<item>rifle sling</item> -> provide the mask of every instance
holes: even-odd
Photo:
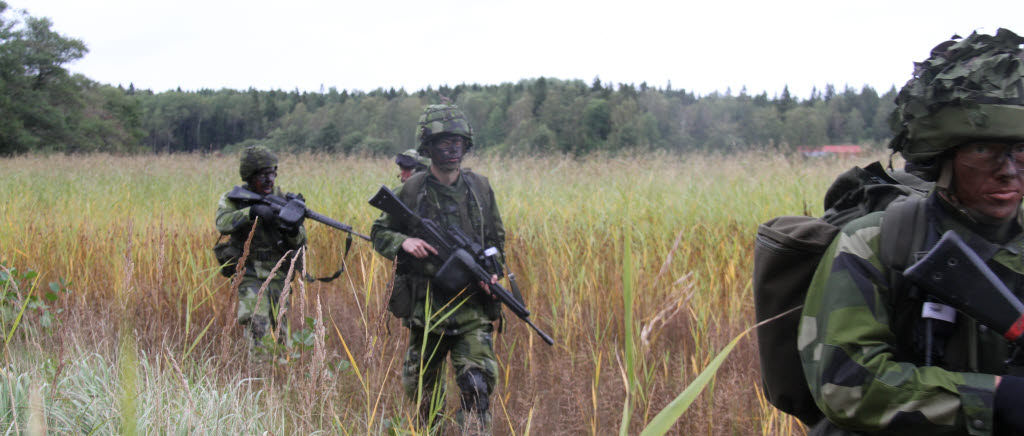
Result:
[[[346,232],[347,236],[346,238],[345,249],[343,255],[343,259],[341,267],[332,275],[318,278],[313,276],[307,272],[304,278],[307,283],[313,283],[317,281],[328,283],[338,278],[345,270],[344,258],[348,255],[354,238],[350,232]]]

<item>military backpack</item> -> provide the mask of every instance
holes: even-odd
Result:
[[[800,313],[809,285],[823,254],[846,223],[872,212],[887,211],[881,226],[879,257],[893,271],[902,271],[917,249],[923,246],[925,228],[924,198],[933,185],[904,172],[887,172],[878,161],[862,168],[856,166],[838,176],[827,191],[824,203],[826,211],[822,217],[782,216],[774,218],[759,226],[756,236],[754,251],[753,286],[756,318],[759,323],[771,319],[757,329],[757,336],[763,392],[767,399],[777,408],[800,419],[805,425],[812,426],[823,417],[812,397],[805,379],[797,346]]]

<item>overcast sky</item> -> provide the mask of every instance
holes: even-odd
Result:
[[[314,91],[331,88],[368,91],[378,88],[403,87],[408,91],[464,83],[494,84],[538,77],[582,80],[590,84],[596,75],[605,83],[630,83],[687,89],[702,95],[731,88],[735,95],[745,85],[750,93],[778,94],[787,84],[795,97],[808,98],[812,87],[870,85],[880,92],[908,81],[915,61],[925,60],[931,48],[956,33],[994,33],[1000,26],[1024,34],[1024,0],[837,1],[629,0],[615,2],[568,0],[293,1],[141,0],[6,0],[13,9],[27,9],[30,15],[50,17],[58,33],[83,40],[91,51],[69,68],[102,83],[163,91],[180,87],[184,90],[246,88]]]

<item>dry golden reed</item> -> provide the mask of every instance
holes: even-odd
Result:
[[[70,279],[74,293],[59,302],[65,321],[54,335],[35,335],[14,345],[29,354],[7,354],[8,362],[53,360],[64,369],[56,344],[65,342],[77,353],[115,360],[119,326],[131,326],[140,355],[139,391],[164,389],[158,400],[139,394],[139,429],[211,433],[228,426],[235,432],[379,434],[390,428],[412,433],[413,406],[403,396],[398,378],[406,341],[404,327],[385,313],[393,264],[375,254],[370,244],[357,239],[346,259],[342,233],[307,220],[310,241],[305,265],[314,276],[347,265],[343,277],[330,283],[307,283],[290,297],[301,309],[288,314],[292,328],[305,327],[306,303],[314,309],[315,345],[287,364],[248,362],[241,330],[236,324],[237,285],[218,275],[211,248],[219,237],[213,223],[218,197],[238,183],[237,156],[205,155],[89,156],[21,156],[0,161],[0,189],[7,197],[0,205],[0,259],[9,266],[40,271],[42,280]],[[635,358],[635,385],[628,432],[634,434],[692,381],[724,345],[754,322],[750,281],[752,243],[757,224],[779,214],[821,213],[821,198],[831,179],[842,170],[871,160],[807,160],[760,151],[725,155],[642,154],[624,157],[471,157],[466,165],[491,179],[506,229],[509,267],[518,277],[534,322],[557,340],[550,348],[513,316],[495,340],[501,376],[492,398],[495,434],[617,434],[626,397],[620,361],[624,354],[623,261],[625,239],[631,240],[634,331],[643,347]],[[378,212],[366,202],[381,184],[399,184],[392,159],[303,154],[281,156],[278,184],[287,191],[303,193],[310,207],[367,233]],[[675,426],[676,434],[801,434],[799,424],[773,410],[760,395],[755,342],[749,337],[728,358],[715,380]],[[231,392],[232,398],[215,400],[262,413],[225,418],[199,402],[210,391]],[[47,420],[53,432],[61,389],[43,389]],[[172,404],[192,414],[187,424],[164,412],[141,413]],[[456,407],[456,395],[449,395],[449,409]]]

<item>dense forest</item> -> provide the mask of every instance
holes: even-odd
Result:
[[[750,94],[744,89],[700,96],[669,84],[662,87],[641,83],[603,83],[598,76],[589,82],[540,77],[495,85],[463,84],[409,92],[403,89],[294,91],[233,89],[162,92],[103,84],[66,70],[66,65],[88,54],[85,42],[55,33],[49,20],[11,9],[0,0],[0,156],[32,152],[212,152],[258,142],[279,150],[354,153],[394,153],[414,146],[414,125],[424,106],[448,97],[466,112],[476,131],[475,141],[481,151],[506,153],[545,152],[577,154],[625,149],[713,150],[852,143],[876,145],[890,136],[888,121],[896,91],[891,89],[880,95],[872,88],[838,90],[831,84],[803,99],[791,95],[787,87],[780,95]]]

